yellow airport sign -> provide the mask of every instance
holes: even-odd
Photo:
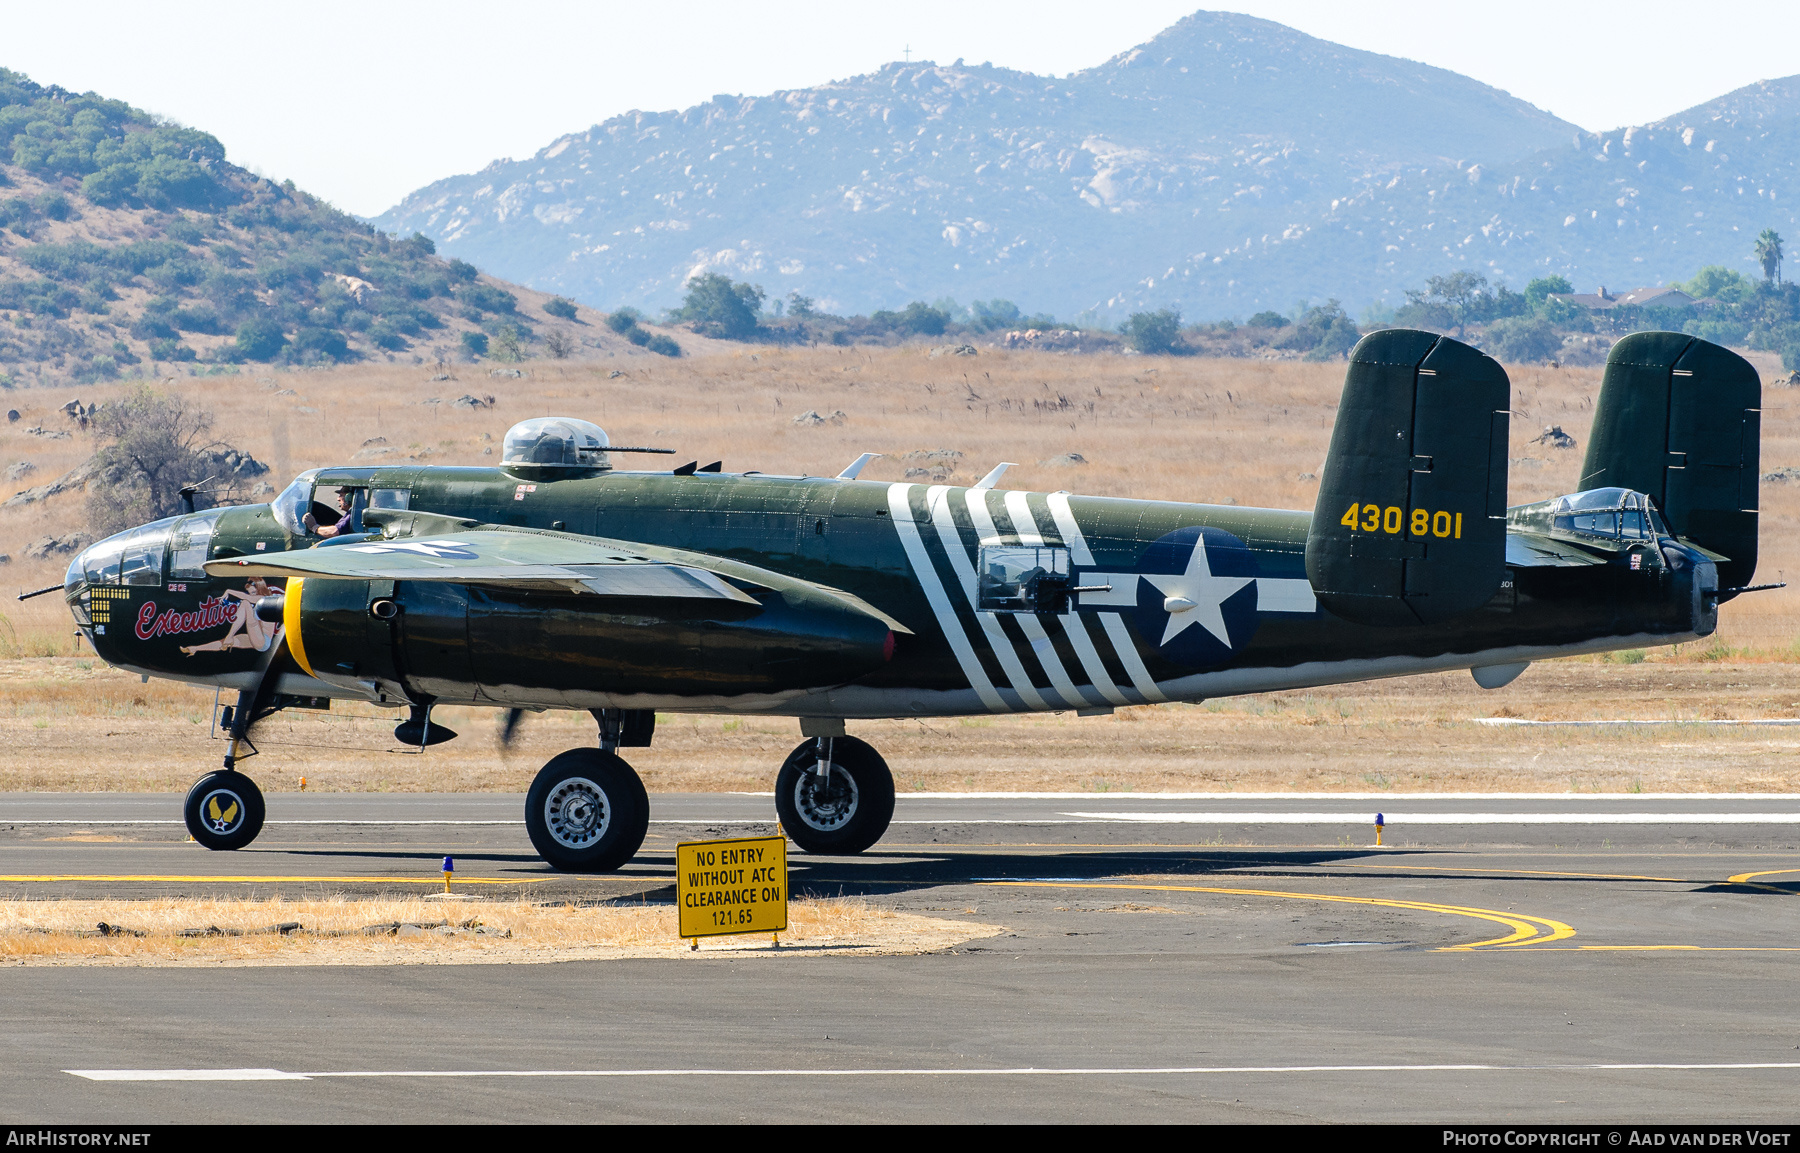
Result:
[[[784,931],[787,927],[788,890],[785,836],[680,843],[677,847],[677,890],[680,936],[684,938],[743,933]]]

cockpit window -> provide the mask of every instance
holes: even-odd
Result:
[[[1581,492],[1558,498],[1551,504],[1552,522],[1555,528],[1587,535],[1630,540],[1652,540],[1669,534],[1650,496],[1623,488],[1605,488]]]
[[[524,421],[509,429],[504,440],[503,465],[610,468],[610,461],[604,450],[610,442],[605,431],[588,421],[565,417],[548,417]]]
[[[314,480],[320,470],[314,469],[302,473],[285,489],[269,503],[276,521],[289,536],[306,535],[302,520],[308,509],[311,499]]]
[[[204,566],[216,525],[224,510],[218,509],[189,516],[178,523],[171,537],[169,575],[172,580],[204,580],[207,576]]]
[[[147,526],[131,534],[122,550],[121,565],[121,583],[125,585],[139,585],[156,586],[162,583],[164,553],[168,538],[167,526],[153,530]]]

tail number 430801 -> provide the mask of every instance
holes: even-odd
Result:
[[[1407,535],[1418,537],[1430,536],[1447,539],[1461,539],[1463,513],[1420,509],[1411,510],[1410,518],[1401,507],[1352,503],[1340,519],[1340,524],[1353,530],[1400,535],[1404,529]]]

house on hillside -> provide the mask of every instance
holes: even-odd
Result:
[[[1702,303],[1680,289],[1670,286],[1657,286],[1637,288],[1620,294],[1611,293],[1605,286],[1600,286],[1596,293],[1552,293],[1548,297],[1594,311],[1608,311],[1625,306],[1687,308]]]

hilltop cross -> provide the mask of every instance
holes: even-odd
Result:
[[[906,62],[910,63],[910,43],[905,48],[903,53],[905,61]]]

